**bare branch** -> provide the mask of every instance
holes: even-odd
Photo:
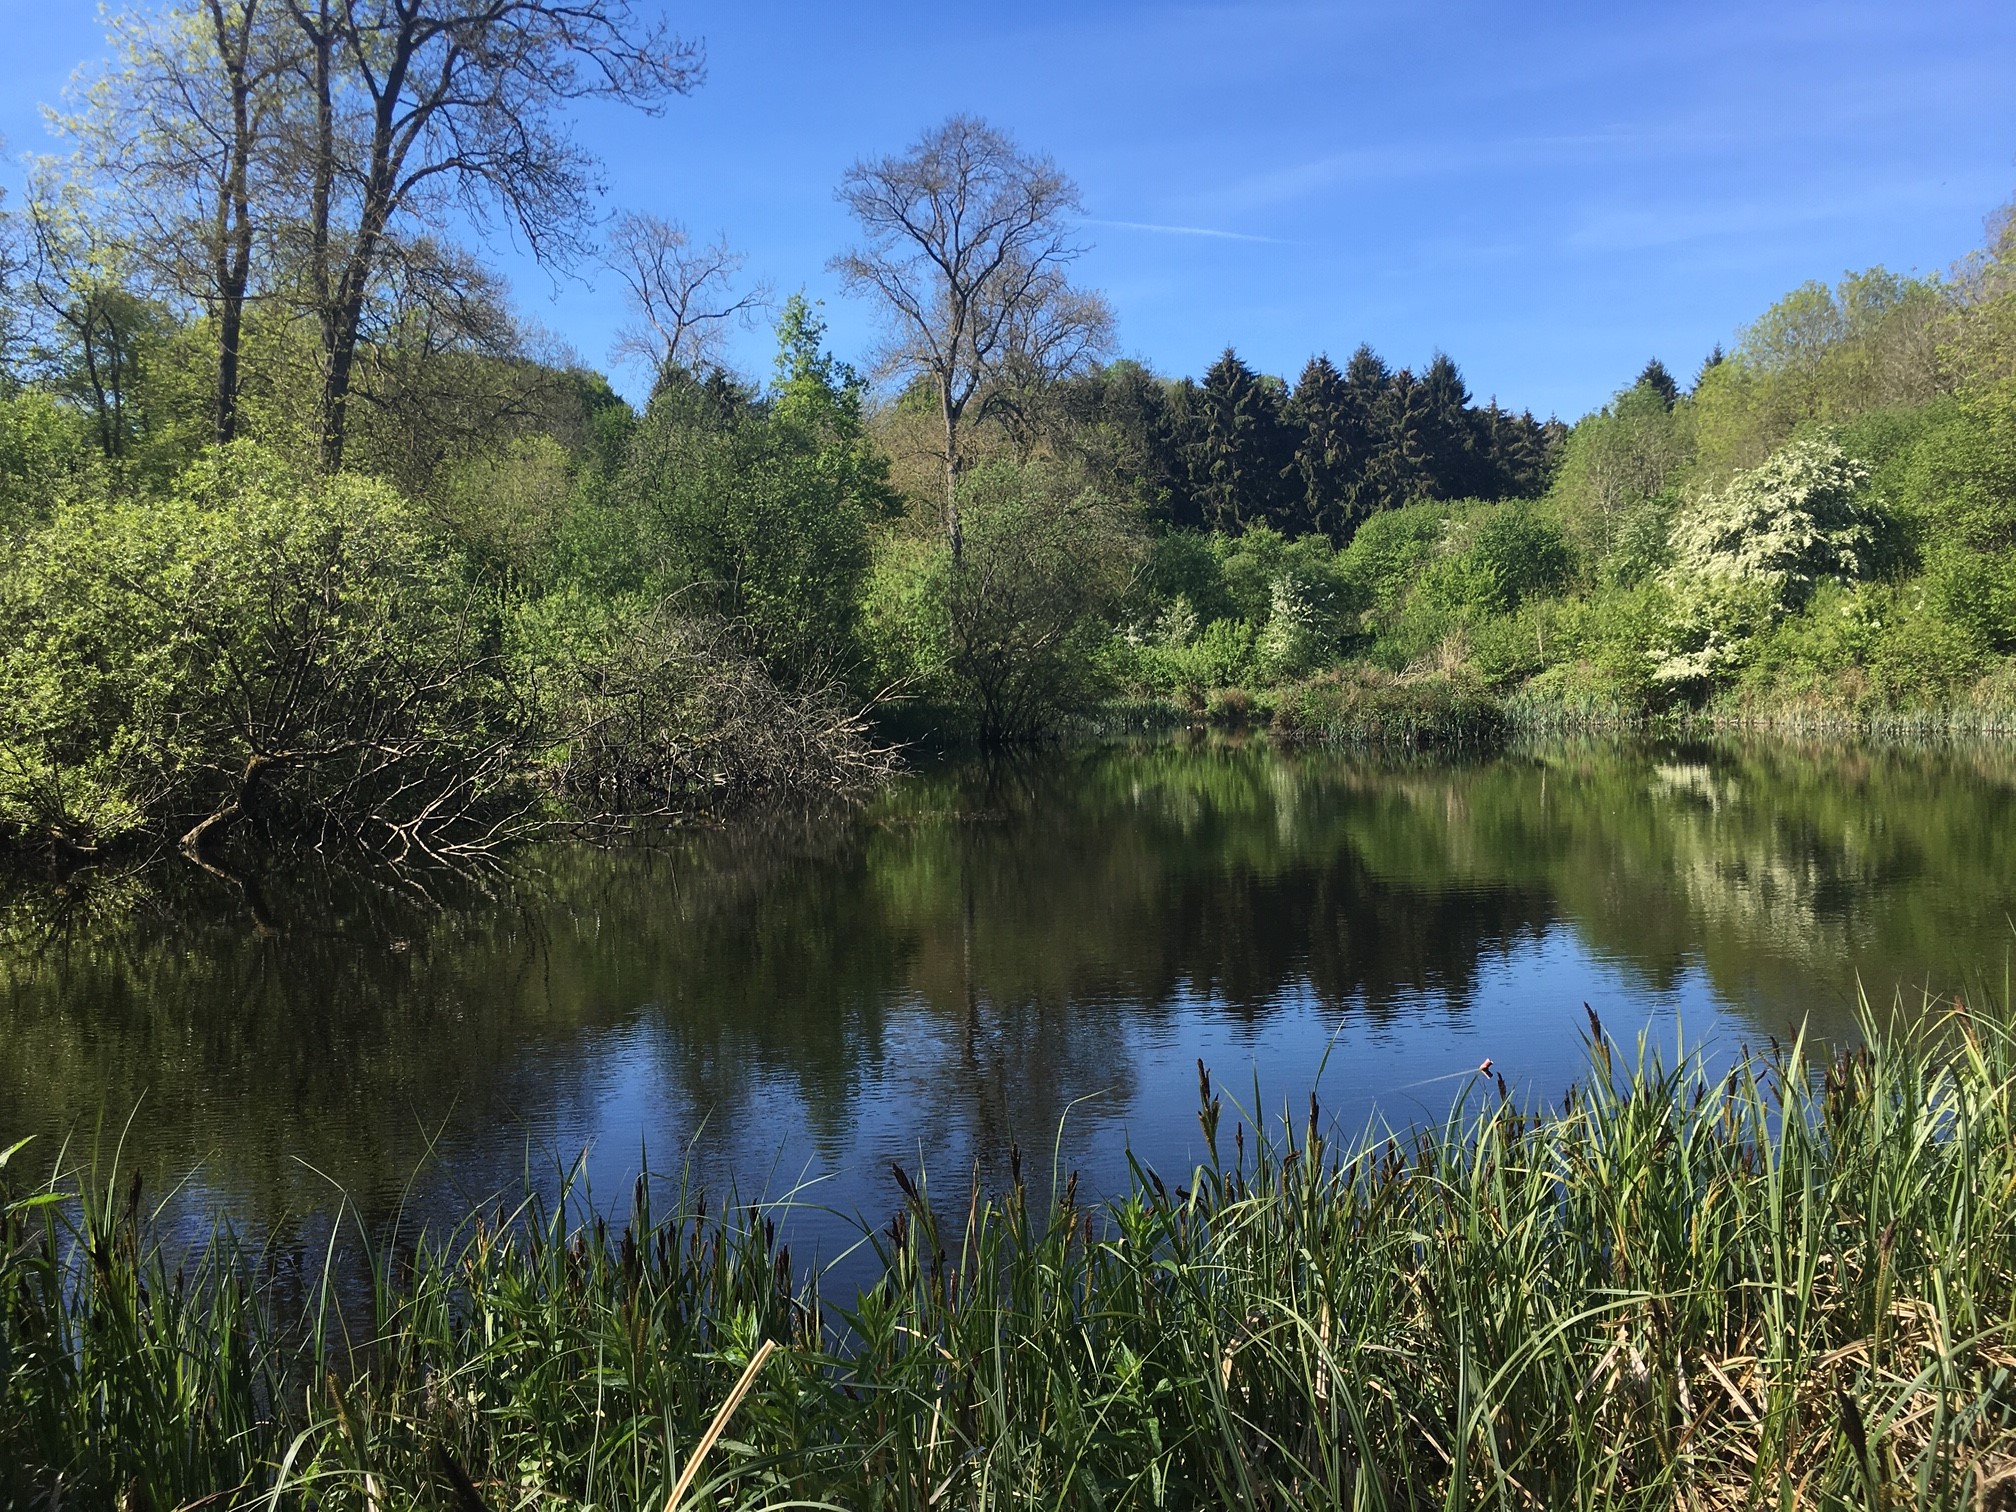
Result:
[[[771,306],[772,292],[765,282],[738,291],[737,281],[747,259],[731,248],[724,235],[705,245],[697,244],[683,225],[644,213],[626,212],[614,219],[602,258],[623,284],[629,319],[618,331],[611,358],[643,367],[654,378],[675,367],[696,371],[719,363],[729,328],[750,326]]]
[[[855,163],[837,192],[866,233],[864,243],[831,263],[851,291],[873,295],[884,304],[893,334],[877,365],[882,375],[930,379],[938,393],[942,421],[946,525],[956,559],[963,543],[956,496],[968,423],[985,415],[991,396],[1009,382],[1048,381],[1084,367],[1110,345],[1112,317],[1104,300],[1071,289],[1065,270],[1083,251],[1069,237],[1066,217],[1081,208],[1076,187],[1048,157],[1025,154],[1005,135],[975,117],[955,116],[922,137],[904,155]]]

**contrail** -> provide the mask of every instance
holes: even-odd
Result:
[[[1153,233],[1266,244],[1283,244],[1280,239],[1266,236],[1209,228],[1095,218],[1087,218],[1085,224],[1112,227]]]

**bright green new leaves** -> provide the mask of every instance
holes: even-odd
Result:
[[[487,826],[506,790],[512,702],[494,661],[492,620],[413,509],[384,486],[347,475],[311,486],[273,455],[242,443],[207,455],[161,498],[70,503],[25,539],[0,589],[0,824],[81,850],[144,835],[201,849],[237,826],[296,837],[342,838],[402,854],[438,851]]]
[[[860,381],[820,348],[824,329],[802,297],[788,304],[782,321],[776,385],[761,398],[719,374],[704,379],[677,373],[662,383],[630,444],[627,463],[615,481],[612,517],[626,528],[601,548],[601,566],[590,566],[599,589],[675,597],[688,609],[735,621],[775,678],[799,687],[853,673],[858,663],[855,628],[860,590],[869,562],[869,524],[892,509],[886,462],[862,433]]]
[[[902,538],[886,544],[867,590],[867,623],[881,655],[881,675],[901,693],[944,701],[965,710],[982,742],[997,744],[1053,733],[1063,718],[1104,691],[1105,673],[1098,659],[1127,583],[1135,542],[1125,514],[1095,492],[1072,493],[1062,476],[1042,467],[989,462],[967,473],[959,485],[966,540],[956,563],[947,545]]]

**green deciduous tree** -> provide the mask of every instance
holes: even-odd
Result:
[[[210,429],[220,443],[237,435],[247,316],[252,299],[272,291],[274,238],[287,211],[281,148],[288,98],[283,84],[295,63],[297,40],[286,25],[282,0],[198,0],[153,11],[122,11],[109,21],[116,62],[84,86],[79,109],[62,120],[80,146],[76,169],[104,192],[100,214],[155,289],[181,308],[199,310],[209,321],[212,382]]]
[[[621,533],[607,543],[603,582],[612,590],[678,595],[690,608],[740,625],[772,674],[788,684],[818,683],[856,670],[855,620],[860,587],[869,559],[868,524],[892,509],[885,462],[862,437],[859,381],[820,347],[824,330],[802,298],[787,304],[780,335],[777,382],[767,400],[718,375],[704,381],[674,369],[660,386],[634,437],[614,491]]]
[[[1007,744],[1053,734],[1063,719],[1103,691],[1107,680],[1098,659],[1121,605],[1139,548],[1126,514],[1095,493],[1074,491],[1067,476],[1052,466],[993,461],[974,467],[961,481],[961,504],[968,532],[965,549],[956,561],[944,544],[898,538],[885,545],[868,592],[868,619],[886,679],[959,708],[984,744]]]
[[[1609,563],[1634,536],[1634,527],[1669,487],[1677,485],[1693,459],[1689,416],[1669,405],[1658,387],[1641,384],[1621,393],[1601,411],[1581,421],[1567,439],[1553,493],[1574,543],[1594,563]],[[1628,580],[1642,574],[1643,564],[1632,560],[1617,574]]]

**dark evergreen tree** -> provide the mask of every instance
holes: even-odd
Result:
[[[1295,438],[1294,470],[1301,489],[1293,526],[1296,531],[1320,531],[1339,543],[1348,539],[1357,522],[1348,509],[1352,486],[1364,464],[1367,439],[1364,414],[1355,404],[1345,377],[1325,355],[1310,359],[1296,385],[1289,405],[1289,422]]]
[[[1442,499],[1472,497],[1489,491],[1490,483],[1478,465],[1475,428],[1468,390],[1453,360],[1437,352],[1419,383],[1421,465],[1426,496]]]
[[[1353,517],[1360,520],[1375,511],[1396,507],[1429,493],[1431,476],[1427,397],[1420,382],[1408,368],[1389,372],[1375,357],[1364,363],[1356,356],[1345,377],[1356,393],[1366,393],[1374,368],[1384,376],[1378,390],[1369,394],[1367,459],[1351,492],[1349,507]]]
[[[1727,360],[1725,351],[1718,341],[1704,360],[1695,377],[1693,389],[1697,391],[1710,372]]]
[[[1251,524],[1278,522],[1289,513],[1288,475],[1293,461],[1293,442],[1283,415],[1282,385],[1263,380],[1228,347],[1197,391],[1198,410],[1189,452],[1189,478],[1205,521],[1215,528],[1236,532]]]
[[[1166,389],[1161,432],[1161,463],[1170,478],[1170,493],[1165,509],[1167,521],[1178,528],[1203,529],[1209,526],[1196,464],[1204,451],[1204,401],[1198,384],[1187,376],[1170,384]]]
[[[1671,409],[1680,397],[1679,385],[1665,366],[1656,356],[1648,362],[1635,381],[1634,387],[1649,389],[1660,397],[1667,409]]]
[[[1527,411],[1516,414],[1500,408],[1494,399],[1478,416],[1478,448],[1486,485],[1479,491],[1482,496],[1498,498],[1533,498],[1543,494],[1552,478],[1553,450],[1546,428]]]

